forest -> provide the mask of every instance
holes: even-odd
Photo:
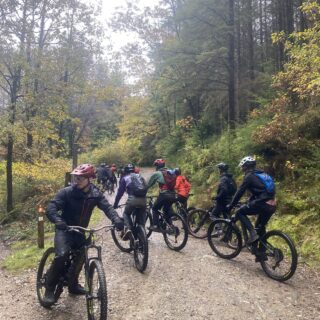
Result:
[[[200,207],[209,207],[218,182],[217,163],[223,161],[229,163],[239,185],[243,176],[237,166],[242,156],[251,155],[257,159],[258,165],[274,177],[277,185],[278,210],[271,224],[288,232],[296,242],[302,261],[315,266],[320,263],[320,173],[320,1],[285,0],[161,0],[152,7],[140,7],[137,1],[128,1],[126,6],[118,8],[105,27],[101,13],[101,3],[78,0],[1,0],[0,18],[0,219],[2,238],[8,236],[7,232],[18,225],[28,229],[36,227],[37,206],[46,204],[64,184],[65,174],[78,164],[88,162],[97,165],[102,162],[122,164],[132,162],[140,166],[151,166],[156,157],[164,158],[170,167],[181,167],[192,183],[193,203]],[[127,32],[135,36],[120,51],[103,44],[109,33]]]

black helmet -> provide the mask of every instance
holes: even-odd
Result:
[[[134,172],[134,165],[129,163],[130,164],[127,164],[124,168],[124,172],[126,173],[130,173]]]
[[[215,166],[221,171],[226,171],[224,172],[228,171],[229,167],[229,165],[223,162],[220,163]]]
[[[175,168],[174,171],[177,176],[181,175],[181,169],[179,168]]]

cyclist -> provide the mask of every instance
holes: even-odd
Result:
[[[96,169],[97,181],[97,183],[104,185],[106,184],[106,183],[111,177],[109,170],[107,168],[105,163],[101,163]]]
[[[176,195],[174,190],[176,177],[175,174],[171,173],[165,166],[165,161],[162,159],[156,159],[153,164],[156,168],[156,172],[152,174],[147,184],[148,189],[156,183],[158,183],[160,191],[157,199],[154,204],[152,209],[153,215],[153,224],[150,228],[150,230],[158,232],[160,231],[159,224],[159,215],[158,211],[162,208],[167,220],[171,214],[171,208],[172,204],[176,201]]]
[[[189,195],[191,187],[191,185],[187,178],[181,174],[181,170],[180,168],[176,168],[175,167],[174,172],[177,177],[176,180],[175,189],[177,196],[177,200],[182,204],[185,209],[187,209],[187,202]]]
[[[235,220],[240,220],[248,230],[250,235],[248,241],[248,245],[253,243],[266,232],[265,226],[276,209],[275,194],[275,188],[272,190],[268,190],[265,184],[258,175],[264,172],[256,169],[256,160],[250,156],[246,156],[240,161],[239,165],[244,173],[244,177],[243,181],[231,202],[226,209],[231,210],[238,202],[247,189],[252,194],[247,204],[240,207],[235,216]],[[247,215],[258,215],[254,228]]]
[[[117,186],[117,180],[116,176],[117,168],[116,164],[112,164],[110,168],[109,166],[110,176],[110,180],[114,186]]]
[[[78,226],[87,227],[89,223],[93,209],[98,206],[115,225],[118,230],[123,230],[123,222],[116,212],[96,186],[93,185],[91,180],[95,178],[95,170],[93,166],[89,164],[82,164],[74,169],[71,173],[72,185],[58,191],[54,198],[48,205],[46,213],[49,220],[55,224],[55,234],[54,243],[56,255],[48,273],[47,285],[44,298],[48,303],[54,303],[54,289],[61,275],[64,271],[64,266],[69,254],[70,249],[80,249],[69,272],[68,289],[71,294],[85,294],[85,290],[78,282],[78,278],[84,262],[84,252],[80,250],[84,246],[85,239],[83,234],[67,232],[68,226]]]
[[[226,207],[231,201],[233,196],[237,190],[237,186],[235,181],[233,178],[232,174],[228,173],[229,166],[226,163],[222,162],[216,165],[219,170],[220,175],[220,179],[216,195],[213,199],[215,202],[213,205],[213,209],[211,213],[211,217],[217,218],[222,214],[225,219],[229,218],[228,217],[228,213]]]
[[[118,189],[114,204],[114,208],[116,209],[125,191],[128,193],[128,197],[124,211],[123,215],[124,221],[124,234],[122,238],[124,240],[130,239],[130,235],[132,231],[133,224],[131,216],[134,210],[138,210],[136,218],[138,223],[143,226],[145,225],[146,215],[146,194],[147,190],[145,181],[143,179],[139,174],[135,173],[135,167],[131,164],[127,164],[124,168],[124,175],[121,179],[119,185],[119,189]],[[139,196],[135,191],[135,185],[136,179],[139,179],[144,186],[145,191]]]

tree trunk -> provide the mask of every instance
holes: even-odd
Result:
[[[228,57],[229,79],[228,90],[229,106],[229,114],[228,119],[229,127],[231,130],[235,129],[235,67],[234,54],[235,50],[234,37],[234,0],[229,0],[229,10],[228,14],[229,14],[228,24],[229,28],[228,41]]]

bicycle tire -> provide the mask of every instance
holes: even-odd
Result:
[[[118,231],[115,229],[111,229],[111,234],[114,242],[117,247],[123,252],[129,253],[133,250],[131,246],[130,245],[130,241],[126,241],[122,240],[121,235],[121,233],[124,231]]]
[[[138,271],[142,273],[144,272],[147,266],[148,262],[148,252],[149,254],[148,247],[148,242],[145,230],[141,225],[136,226],[134,241],[133,245],[134,249],[134,257],[135,265]]]
[[[44,297],[46,286],[46,274],[51,265],[52,262],[55,256],[55,250],[53,247],[49,247],[44,253],[40,261],[39,266],[37,271],[36,288],[38,298],[40,305],[46,308],[50,308],[53,304],[57,302],[63,290],[63,285],[60,283],[58,283],[54,291],[55,302],[53,303],[49,303],[45,301],[44,302]]]
[[[189,232],[193,237],[197,238],[202,239],[206,238],[208,234],[208,229],[207,231],[206,224],[208,227],[210,222],[211,224],[211,220],[209,216],[208,212],[202,209],[194,209],[189,212],[187,218],[188,228]]]
[[[260,245],[265,246],[267,261],[261,261],[260,263],[265,273],[271,278],[280,282],[285,281],[291,278],[294,274],[296,270],[298,262],[298,255],[293,241],[288,235],[281,231],[273,230],[268,232],[264,235],[260,241]],[[280,263],[282,267],[283,266],[288,264],[288,268],[286,267],[282,273],[277,274],[275,269],[280,267]],[[289,261],[287,258],[286,253],[290,254]],[[285,241],[281,244],[280,240]],[[278,237],[278,240],[275,239]]]
[[[90,263],[88,277],[87,281],[88,285],[88,292],[86,295],[87,308],[88,320],[107,320],[107,307],[108,303],[107,292],[107,288],[105,275],[102,263],[100,260],[94,259]]]
[[[151,235],[152,234],[152,230],[150,230],[150,226],[154,225],[153,224],[153,221],[152,214],[148,208],[146,211],[146,218],[145,227],[147,240]]]
[[[166,228],[163,232],[163,236],[166,244],[171,250],[178,251],[182,250],[185,246],[187,242],[188,238],[188,228],[186,223],[184,219],[179,215],[175,213],[173,214],[172,214],[170,218],[172,222],[166,226]],[[177,244],[177,242],[178,236],[180,240],[182,241]]]
[[[220,257],[226,259],[231,259],[237,256],[241,252],[242,246],[242,237],[240,231],[237,226],[233,224],[229,221],[224,219],[215,219],[210,225],[208,229],[208,242],[212,250]],[[230,246],[229,243],[232,239],[234,246]]]

